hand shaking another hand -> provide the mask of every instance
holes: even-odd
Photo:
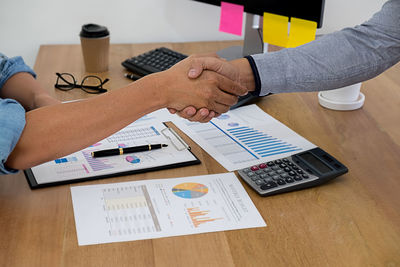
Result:
[[[223,109],[215,109],[205,106],[197,107],[194,105],[187,106],[182,109],[168,108],[171,114],[176,114],[175,113],[182,117],[191,121],[203,122],[207,122],[223,113],[227,112],[232,105],[236,104],[239,96],[245,95],[250,91],[254,90],[254,77],[247,59],[243,58],[232,61],[228,61],[219,57],[215,54],[207,54],[205,55],[194,55],[190,57],[189,67],[187,70],[187,77],[192,80],[200,79],[204,75],[219,75],[233,82],[232,87],[225,87],[219,89],[223,91],[236,99],[236,101]],[[199,90],[209,90],[210,88],[203,87]],[[218,102],[220,100],[214,99]]]

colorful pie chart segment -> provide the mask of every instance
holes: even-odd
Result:
[[[141,160],[137,157],[133,155],[130,155],[128,156],[124,159],[127,159],[125,160],[133,164],[139,163],[140,161]]]
[[[203,196],[208,193],[208,187],[202,184],[198,183],[183,183],[178,185],[177,185],[172,188],[172,192],[177,196],[183,198],[189,199],[202,197]]]

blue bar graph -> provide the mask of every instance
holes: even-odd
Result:
[[[300,148],[269,135],[249,127],[244,126],[228,129],[227,128],[227,132],[238,140],[251,150],[252,152],[260,157],[265,157],[301,150]]]

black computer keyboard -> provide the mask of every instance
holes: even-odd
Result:
[[[188,56],[164,47],[161,47],[128,59],[122,62],[123,66],[130,71],[135,73],[141,76],[144,76],[149,74],[166,70],[178,62],[186,58]],[[248,95],[239,97],[238,103],[232,106],[231,109],[238,107],[246,103],[255,98],[253,95],[249,94]]]
[[[172,50],[164,47],[162,47],[147,52],[137,56],[127,59],[121,63],[122,65],[129,70],[141,76],[144,76],[153,73],[163,71],[169,68],[178,62],[186,58],[187,56],[178,52]]]

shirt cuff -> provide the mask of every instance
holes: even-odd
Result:
[[[259,96],[260,94],[261,86],[261,82],[258,70],[253,58],[250,56],[246,56],[244,57],[248,60],[253,73],[255,82],[255,90],[250,93],[254,96]]]

